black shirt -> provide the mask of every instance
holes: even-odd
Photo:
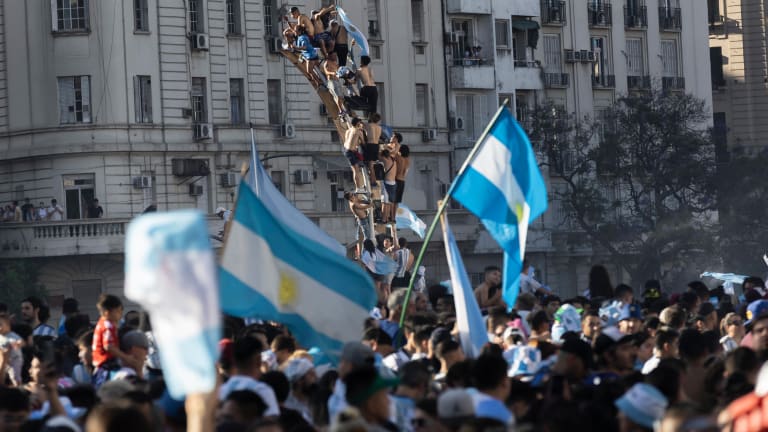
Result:
[[[88,209],[88,218],[99,218],[103,215],[103,211],[102,207],[97,205],[98,206],[90,206]]]

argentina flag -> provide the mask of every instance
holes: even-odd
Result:
[[[223,311],[232,315],[281,322],[287,326],[302,346],[319,348],[336,363],[343,343],[359,340],[362,325],[377,300],[372,280],[357,264],[332,250],[276,217],[249,185],[241,183],[234,217],[231,223],[220,267],[220,300]]]
[[[345,12],[341,7],[337,7],[336,9],[338,17],[347,31],[349,36],[354,40],[361,50],[361,56],[369,56],[370,48],[367,39],[357,26],[355,26]]]
[[[504,251],[503,286],[503,297],[509,309],[514,307],[519,290],[519,282],[525,248],[528,225],[547,209],[547,196],[546,187],[528,137],[506,108],[502,108],[488,134],[480,144],[478,151],[465,170],[454,180],[452,197],[481,219],[487,230]]]
[[[396,224],[401,227],[409,228],[423,240],[425,233],[427,227],[423,220],[422,220],[409,208],[405,204],[400,203],[396,212]]]

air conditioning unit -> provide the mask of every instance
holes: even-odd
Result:
[[[213,138],[213,128],[211,124],[207,123],[197,123],[193,125],[194,137],[195,140],[205,140]]]
[[[308,170],[296,170],[294,173],[294,183],[299,185],[310,184],[312,183],[312,173]]]
[[[189,184],[189,195],[192,196],[201,196],[203,193],[203,186],[201,185],[193,184]]]
[[[576,57],[577,51],[569,50],[565,50],[564,52],[565,62],[569,63],[573,63],[577,61]]]
[[[281,38],[277,37],[271,37],[267,39],[268,48],[270,53],[275,54],[280,54],[282,51],[283,47],[283,43]]]
[[[438,136],[438,132],[437,129],[427,129],[422,131],[422,140],[425,142],[432,141],[436,140]]]
[[[296,134],[295,127],[293,124],[282,124],[280,127],[280,136],[284,138],[294,138]]]
[[[463,117],[457,116],[455,116],[450,118],[450,128],[455,131],[465,130],[464,129],[464,121]]]
[[[209,50],[209,36],[204,33],[195,33],[191,35],[192,41],[192,49],[199,51],[205,51]]]
[[[238,183],[237,174],[233,172],[228,172],[220,174],[220,186],[227,188],[236,187]]]
[[[320,104],[319,107],[319,112],[321,116],[328,116],[328,113],[327,108],[325,104]]]
[[[151,176],[141,176],[137,177],[133,177],[133,187],[137,189],[145,189],[152,188],[153,183],[152,178]]]
[[[590,54],[594,56],[594,53],[590,51],[586,50],[581,50],[580,53],[580,60],[583,62],[589,62],[594,60],[591,60],[590,59]],[[593,57],[591,58],[593,59],[595,57]]]
[[[585,61],[589,62],[593,62],[597,61],[597,56],[595,52],[593,51],[588,51],[587,54],[587,58]]]
[[[578,62],[582,61],[582,52],[577,50],[574,50],[573,53],[574,62]]]
[[[181,177],[204,176],[210,175],[210,170],[207,161],[203,159],[172,159],[172,175]]]

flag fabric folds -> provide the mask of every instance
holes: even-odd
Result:
[[[153,334],[157,343],[165,378],[170,394],[177,399],[182,399],[187,394],[211,391],[215,387],[217,372],[215,366],[219,356],[218,344],[221,334],[218,282],[214,254],[209,243],[207,225],[202,214],[194,209],[158,213],[152,213],[138,217],[129,225],[126,237],[125,258],[125,294],[127,298],[138,303],[149,312],[152,318]]]
[[[451,280],[451,284],[456,310],[456,317],[462,349],[467,356],[478,357],[483,347],[488,341],[488,336],[480,308],[475,297],[455,240],[448,223],[447,217],[443,221],[443,234]]]
[[[357,26],[355,26],[345,12],[340,6],[336,8],[338,18],[339,18],[347,31],[349,36],[354,40],[361,50],[360,56],[369,56],[370,48],[367,39]]]
[[[480,218],[488,231],[504,251],[503,282],[503,297],[509,308],[513,308],[519,291],[519,282],[525,248],[528,225],[548,208],[546,187],[528,137],[506,108],[502,108],[489,133],[480,144],[479,150],[467,168],[454,181],[452,197],[459,201],[470,211]]]
[[[255,193],[249,185],[241,184],[235,214],[231,223],[220,270],[220,300],[223,311],[231,315],[277,321],[286,325],[303,346],[320,348],[335,362],[344,343],[359,340],[359,328],[376,302],[376,295],[371,278],[354,262],[336,253],[278,217]]]
[[[399,203],[396,215],[396,224],[401,227],[409,228],[423,240],[425,233],[427,227],[423,220],[422,220],[409,208],[401,203]]]

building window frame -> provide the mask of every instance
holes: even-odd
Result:
[[[276,125],[283,123],[283,110],[282,81],[278,79],[267,79],[267,94],[268,116],[269,124]]]
[[[76,124],[91,123],[91,101],[90,76],[86,75],[80,76],[71,76],[57,77],[59,110],[60,115],[59,121],[61,125],[72,124]]]
[[[150,33],[149,20],[149,15],[148,0],[134,0],[134,31],[138,33]]]
[[[241,78],[232,78],[230,81],[230,114],[232,125],[240,125],[245,123],[244,96],[244,80]]]
[[[510,20],[506,19],[496,19],[494,23],[494,31],[496,47],[497,50],[505,50],[507,51],[511,49],[510,30]],[[502,34],[500,36],[500,29]]]
[[[55,33],[85,33],[90,32],[89,5],[89,0],[51,0],[52,31]]]
[[[423,0],[411,0],[411,10],[412,28],[413,40],[420,42],[425,40],[424,23],[425,25],[424,14],[424,4]]]
[[[191,33],[205,33],[204,16],[204,0],[189,0],[188,7],[189,28]]]
[[[136,75],[134,78],[134,97],[135,119],[136,123],[150,124],[153,123],[152,112],[151,76],[147,75]]]
[[[207,94],[206,78],[202,77],[192,77],[191,100],[193,122],[196,124],[208,123]]]
[[[228,36],[238,36],[242,35],[241,24],[240,3],[239,0],[226,0],[225,10],[227,33]]]
[[[429,88],[428,84],[418,83],[415,86],[415,115],[414,119],[417,127],[425,127],[429,125]]]

